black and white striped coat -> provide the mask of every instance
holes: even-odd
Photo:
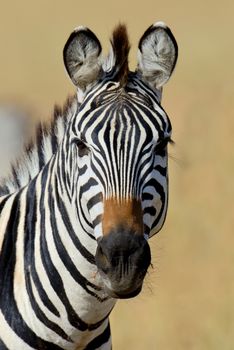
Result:
[[[167,147],[171,134],[171,124],[160,103],[162,86],[169,79],[177,60],[177,46],[171,31],[162,23],[157,23],[146,31],[139,42],[138,67],[135,73],[128,71],[128,56],[129,46],[126,28],[121,25],[115,29],[112,40],[112,50],[109,58],[103,61],[100,56],[102,47],[95,35],[87,28],[79,27],[71,34],[64,48],[64,61],[68,74],[77,88],[77,96],[69,100],[63,111],[56,107],[53,125],[49,128],[39,127],[36,141],[26,148],[24,156],[12,168],[12,175],[2,183],[0,205],[0,349],[51,349],[103,349],[112,349],[108,317],[118,298],[129,298],[139,293],[150,261],[150,252],[147,239],[160,230],[164,222],[167,208]]]

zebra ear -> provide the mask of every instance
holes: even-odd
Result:
[[[142,75],[143,79],[147,81],[152,87],[158,89],[162,87],[169,79],[175,67],[177,59],[178,53],[178,47],[175,39],[170,29],[162,22],[157,22],[146,30],[139,42],[138,49],[138,71]]]
[[[101,71],[101,65],[99,57],[101,53],[102,49],[101,45],[95,34],[87,28],[83,27],[77,27],[71,34],[66,43],[63,51],[63,55],[65,67],[72,81],[75,85],[83,90],[85,90],[88,85],[95,82],[99,78]]]

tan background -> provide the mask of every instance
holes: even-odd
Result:
[[[123,20],[128,24],[132,44],[131,67],[135,65],[136,45],[144,30],[154,21],[163,20],[172,28],[180,47],[178,67],[171,81],[165,89],[163,103],[173,123],[176,146],[170,150],[170,205],[167,221],[161,233],[151,240],[154,268],[148,275],[143,293],[134,300],[119,302],[111,317],[114,349],[127,350],[155,349],[162,350],[204,349],[225,350],[234,349],[234,192],[234,153],[233,78],[234,44],[233,34],[234,2],[226,0],[220,2],[208,0],[186,1],[156,1],[146,0],[139,2],[122,0],[110,1],[47,1],[1,1],[0,16],[0,99],[17,101],[33,109],[36,116],[48,117],[55,101],[62,104],[68,93],[74,91],[63,70],[62,51],[65,41],[73,28],[81,23],[89,26],[100,38],[106,51],[108,38],[114,25]]]

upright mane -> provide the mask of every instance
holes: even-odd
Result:
[[[115,58],[115,66],[113,67],[116,71],[117,72],[116,76],[116,80],[118,80],[119,81],[121,86],[126,86],[129,71],[128,62],[128,57],[130,49],[130,45],[126,26],[122,24],[120,24],[115,28],[111,41],[112,47]]]
[[[108,77],[110,76],[112,80],[119,82],[121,87],[123,87],[126,85],[129,71],[128,61],[128,57],[130,49],[130,45],[127,30],[126,25],[120,23],[114,30],[111,39],[111,49],[107,58],[103,62],[102,66],[104,71],[107,73]]]
[[[50,123],[46,122],[40,122],[36,127],[35,137],[34,137],[25,145],[22,153],[19,158],[14,161],[11,167],[11,170],[8,176],[0,179],[0,196],[10,194],[27,185],[31,179],[33,179],[50,159],[57,150],[59,145],[63,138],[67,123],[67,122],[76,109],[77,107],[77,100],[74,96],[68,98],[63,107],[55,105],[52,119],[51,119]]]

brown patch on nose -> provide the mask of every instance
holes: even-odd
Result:
[[[123,227],[129,230],[133,231],[138,234],[143,234],[143,216],[141,204],[140,200],[134,199],[118,200],[115,198],[111,198],[104,201],[104,209],[102,225],[103,225],[103,234],[106,235],[110,232],[117,227]]]

